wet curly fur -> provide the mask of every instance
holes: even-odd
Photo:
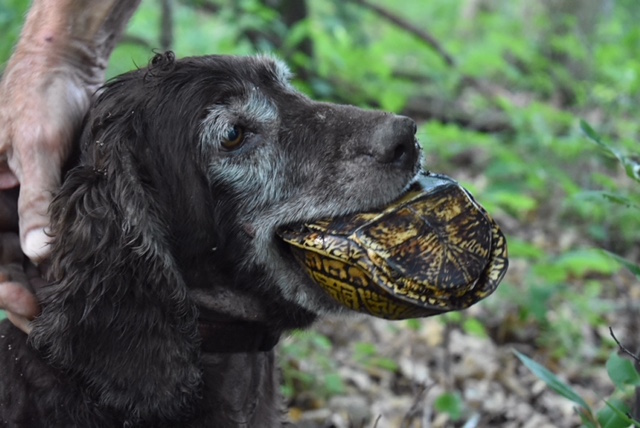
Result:
[[[341,310],[303,274],[274,234],[283,225],[367,209],[387,203],[403,191],[418,172],[420,151],[415,140],[415,124],[409,119],[384,113],[312,101],[291,88],[287,68],[268,57],[200,57],[176,61],[170,53],[156,56],[150,66],[121,76],[106,84],[87,117],[78,154],[52,206],[52,252],[48,285],[36,291],[44,309],[28,338],[5,320],[0,329],[0,426],[15,427],[192,427],[281,426],[283,419],[273,350],[255,347],[245,352],[204,347],[201,325],[208,319],[222,324],[234,319],[264,327],[275,339],[289,329],[308,326],[318,315]]]

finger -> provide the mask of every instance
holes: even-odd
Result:
[[[10,189],[18,186],[19,182],[17,178],[13,172],[9,168],[7,164],[3,162],[0,162],[0,189]]]
[[[31,281],[23,265],[24,256],[20,255],[20,262],[10,262],[0,266],[0,308],[4,309],[15,314],[28,318],[32,318],[36,316],[40,310],[38,302],[33,292]],[[3,242],[3,247],[7,246]]]
[[[41,103],[35,104],[23,94],[19,94],[23,104],[18,121],[14,119],[11,134],[11,150],[7,151],[8,166],[20,182],[20,194],[18,202],[18,211],[20,219],[20,240],[24,252],[33,262],[39,262],[49,254],[47,227],[49,223],[48,208],[54,194],[60,186],[62,165],[71,148],[73,139],[88,105],[86,90],[75,90],[77,83],[64,74],[53,80],[47,86],[39,87],[33,97]]]
[[[48,209],[54,193],[60,187],[60,171],[61,167],[58,156],[48,156],[44,160],[42,154],[37,154],[28,159],[33,159],[29,164],[22,165],[21,172],[22,172],[20,192],[18,203],[20,238],[23,251],[28,258],[37,263],[45,258],[49,252],[49,242],[50,238],[47,232],[50,219]]]
[[[31,332],[32,328],[31,324],[30,319],[22,316],[17,315],[13,313],[9,312],[7,316],[11,323],[27,334]]]
[[[30,291],[26,289],[24,285],[18,282],[2,282],[0,285],[0,307],[4,308],[8,313],[28,319],[32,319],[39,314],[40,308],[35,296]]]

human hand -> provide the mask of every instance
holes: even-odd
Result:
[[[48,208],[53,196],[60,186],[62,167],[67,158],[96,85],[84,78],[82,70],[62,58],[57,61],[17,50],[9,63],[0,85],[0,309],[7,309],[10,320],[25,332],[29,331],[29,320],[38,314],[39,306],[32,290],[43,283],[34,264],[44,261],[49,253],[47,229],[49,223]],[[19,185],[19,198],[15,197]]]
[[[62,167],[70,152],[83,118],[89,106],[91,96],[103,81],[108,59],[128,21],[141,0],[33,0],[19,43],[4,72],[0,86],[0,309],[6,309],[12,322],[27,333],[29,330],[28,320],[37,315],[40,309],[32,291],[43,283],[35,266],[45,260],[49,252],[47,228],[49,223],[48,207],[61,182]],[[20,188],[16,204],[15,189]]]

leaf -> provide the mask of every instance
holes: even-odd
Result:
[[[610,378],[617,388],[622,390],[626,386],[640,386],[640,375],[635,368],[633,364],[630,360],[623,358],[614,351],[609,358],[606,363],[607,372]]]
[[[462,415],[462,400],[459,394],[455,393],[444,393],[437,398],[434,403],[434,407],[437,411],[449,414],[452,420],[459,420]]]
[[[390,372],[397,372],[399,369],[398,363],[394,360],[390,358],[382,357],[372,359],[370,364]]]
[[[468,318],[464,320],[462,327],[464,331],[470,335],[482,338],[488,337],[487,331],[484,326],[481,322],[474,318]]]
[[[498,190],[489,192],[484,196],[488,204],[490,202],[502,207],[506,210],[522,217],[528,213],[535,210],[538,206],[538,202],[532,197],[526,194],[515,191],[503,191]]]
[[[618,159],[622,164],[622,159],[624,156],[621,152],[603,142],[600,136],[588,123],[583,120],[580,121],[580,126],[583,131],[588,137],[610,156]]]
[[[316,333],[311,336],[312,343],[319,349],[324,350],[331,350],[333,346],[332,345],[331,341],[325,336],[319,333]]]
[[[515,350],[512,350],[515,354],[526,367],[535,375],[544,382],[554,391],[564,397],[575,403],[592,414],[591,409],[582,397],[581,397],[569,386],[563,382],[554,374],[546,368],[535,361]]]
[[[581,128],[586,135],[610,156],[616,158],[623,166],[627,175],[631,178],[639,182],[640,182],[640,162],[634,157],[626,155],[620,151],[603,142],[601,138],[588,123],[581,119],[580,124]]]
[[[600,146],[609,153],[613,156],[617,157],[617,154],[613,151],[612,151],[610,147],[601,141],[600,135],[596,133],[594,129],[584,120],[580,120],[580,126],[583,132],[594,142]]]
[[[595,273],[609,275],[614,273],[619,270],[618,263],[612,262],[611,258],[604,254],[598,249],[580,249],[568,252],[558,257],[554,264],[558,267],[571,274],[579,277],[583,277],[590,273]]]
[[[324,380],[326,392],[330,395],[335,395],[342,394],[345,388],[342,379],[338,373],[331,373],[326,375]]]
[[[604,191],[586,191],[578,193],[577,197],[588,200],[605,199],[613,203],[624,206],[636,208],[640,209],[640,204],[635,200],[627,196],[610,192]]]
[[[509,249],[509,256],[516,258],[523,258],[535,261],[540,259],[546,255],[545,251],[534,244],[515,237],[513,237],[508,241]]]
[[[618,414],[610,408],[605,406],[604,408],[597,412],[597,418],[599,423],[602,428],[629,428],[629,423],[622,418],[618,416]]]
[[[411,318],[411,319],[406,320],[406,325],[408,329],[415,331],[420,331],[422,324],[420,320],[420,319],[415,318]]]
[[[363,357],[372,356],[377,355],[378,351],[376,346],[374,344],[366,342],[360,342],[355,344],[354,349],[355,353],[360,356]]]
[[[603,424],[602,428],[626,428],[632,425],[636,427],[640,427],[640,422],[636,421],[628,416],[625,412],[619,409],[617,405],[615,405],[608,401],[604,400],[609,409],[614,413],[617,418],[611,418],[608,420],[606,425]]]
[[[633,274],[635,275],[638,280],[640,280],[640,266],[614,253],[610,252],[606,250],[598,250],[605,254],[617,261],[620,264],[629,270]]]

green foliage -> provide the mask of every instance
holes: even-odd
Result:
[[[472,336],[488,338],[489,336],[484,326],[478,319],[472,318],[466,318],[462,324],[462,328],[464,332]]]
[[[640,183],[640,162],[637,158],[637,154],[633,156],[628,155],[604,142],[598,134],[593,130],[589,124],[582,120],[580,123],[582,129],[588,137],[602,149],[605,154],[617,159],[624,168],[627,176],[635,180]]]
[[[448,414],[452,421],[457,421],[461,419],[464,407],[464,403],[462,397],[457,393],[451,393],[447,392],[442,394],[435,399],[434,406],[435,410],[439,412]]]
[[[354,360],[365,368],[377,368],[394,372],[398,371],[398,364],[394,360],[380,356],[380,353],[376,344],[360,342],[355,344],[354,351]]]
[[[584,121],[581,121],[581,128],[592,142],[596,144],[606,156],[616,159],[623,168],[627,176],[640,185],[640,151],[628,154],[604,142],[600,135],[595,132],[591,126]],[[635,192],[626,194],[619,191],[603,194],[604,198],[610,205],[617,206],[623,206],[630,211],[635,213],[636,217],[640,217],[640,191],[635,187]],[[628,269],[640,280],[640,265],[627,260],[622,257],[611,252],[604,252],[603,254],[607,255]]]
[[[639,265],[621,257],[619,255],[606,251],[602,252],[615,260],[630,271],[630,272],[634,274],[636,278],[640,281],[640,265]]]
[[[282,393],[287,398],[291,398],[305,391],[312,391],[318,398],[325,398],[342,393],[345,389],[341,379],[338,375],[336,362],[331,358],[331,351],[332,345],[326,336],[313,331],[295,331],[292,340],[287,340],[281,347],[281,363],[283,379]]]
[[[556,393],[578,405],[576,411],[580,417],[583,425],[588,428],[617,428],[640,427],[640,422],[629,417],[629,407],[622,401],[617,399],[605,400],[605,407],[596,413],[588,403],[570,386],[561,380],[554,374],[543,366],[523,354],[514,350],[515,354],[526,367]],[[630,392],[631,387],[640,386],[640,375],[629,360],[623,359],[616,353],[612,353],[606,364],[608,375],[616,387],[616,392],[620,395]]]
[[[514,350],[514,352],[524,365],[539,378],[545,382],[552,390],[580,406],[581,408],[589,410],[589,405],[570,387],[559,379],[551,372],[543,366],[523,354]]]
[[[607,372],[611,380],[618,389],[622,389],[628,386],[640,386],[640,375],[636,370],[630,360],[620,357],[617,353],[613,353],[607,361],[606,366]]]
[[[4,62],[8,59],[19,36],[23,18],[28,10],[29,2],[22,0],[4,0],[0,5],[0,32],[1,36],[0,45],[0,69],[3,69]]]

